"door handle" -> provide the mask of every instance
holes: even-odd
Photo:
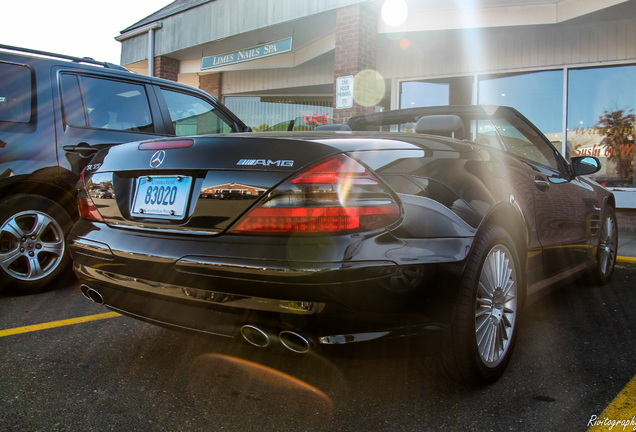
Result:
[[[539,190],[543,191],[547,191],[550,187],[550,182],[545,179],[545,178],[538,176],[536,176],[534,180],[535,185]]]
[[[86,143],[80,143],[76,145],[65,145],[62,147],[64,151],[72,153],[76,153],[82,157],[87,158],[93,155],[99,151],[99,149],[92,147]]]

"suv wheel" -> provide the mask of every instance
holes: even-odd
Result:
[[[66,237],[72,225],[72,220],[63,208],[51,200],[37,195],[20,194],[0,202],[0,289],[18,294],[32,293],[51,288],[67,279],[64,273],[70,263],[70,257],[66,242]]]

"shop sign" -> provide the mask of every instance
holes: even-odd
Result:
[[[329,116],[324,114],[315,114],[311,115],[305,115],[304,118],[304,122],[306,125],[315,126],[325,125],[329,124]]]
[[[288,38],[282,40],[276,41],[245,49],[223,54],[202,58],[201,70],[216,68],[244,62],[254,60],[271,56],[291,51],[292,47],[292,38]]]
[[[344,109],[353,107],[353,96],[354,76],[346,76],[344,77],[338,77],[336,81],[336,109]]]

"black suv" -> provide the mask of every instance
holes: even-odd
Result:
[[[132,73],[123,67],[93,60],[0,45],[0,289],[17,293],[28,293],[50,288],[71,274],[69,253],[64,239],[78,215],[74,189],[80,173],[98,149],[116,144],[165,136],[181,136],[246,131],[247,127],[232,113],[207,93],[183,84]],[[105,197],[116,198],[105,184],[101,193]]]

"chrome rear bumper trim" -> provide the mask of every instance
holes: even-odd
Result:
[[[221,306],[269,312],[284,312],[303,315],[310,315],[319,313],[326,307],[324,303],[262,298],[236,295],[201,289],[165,284],[111,273],[91,267],[76,264],[76,271],[90,278],[117,286],[125,286],[133,290],[163,296],[183,299],[210,304],[216,304]]]

